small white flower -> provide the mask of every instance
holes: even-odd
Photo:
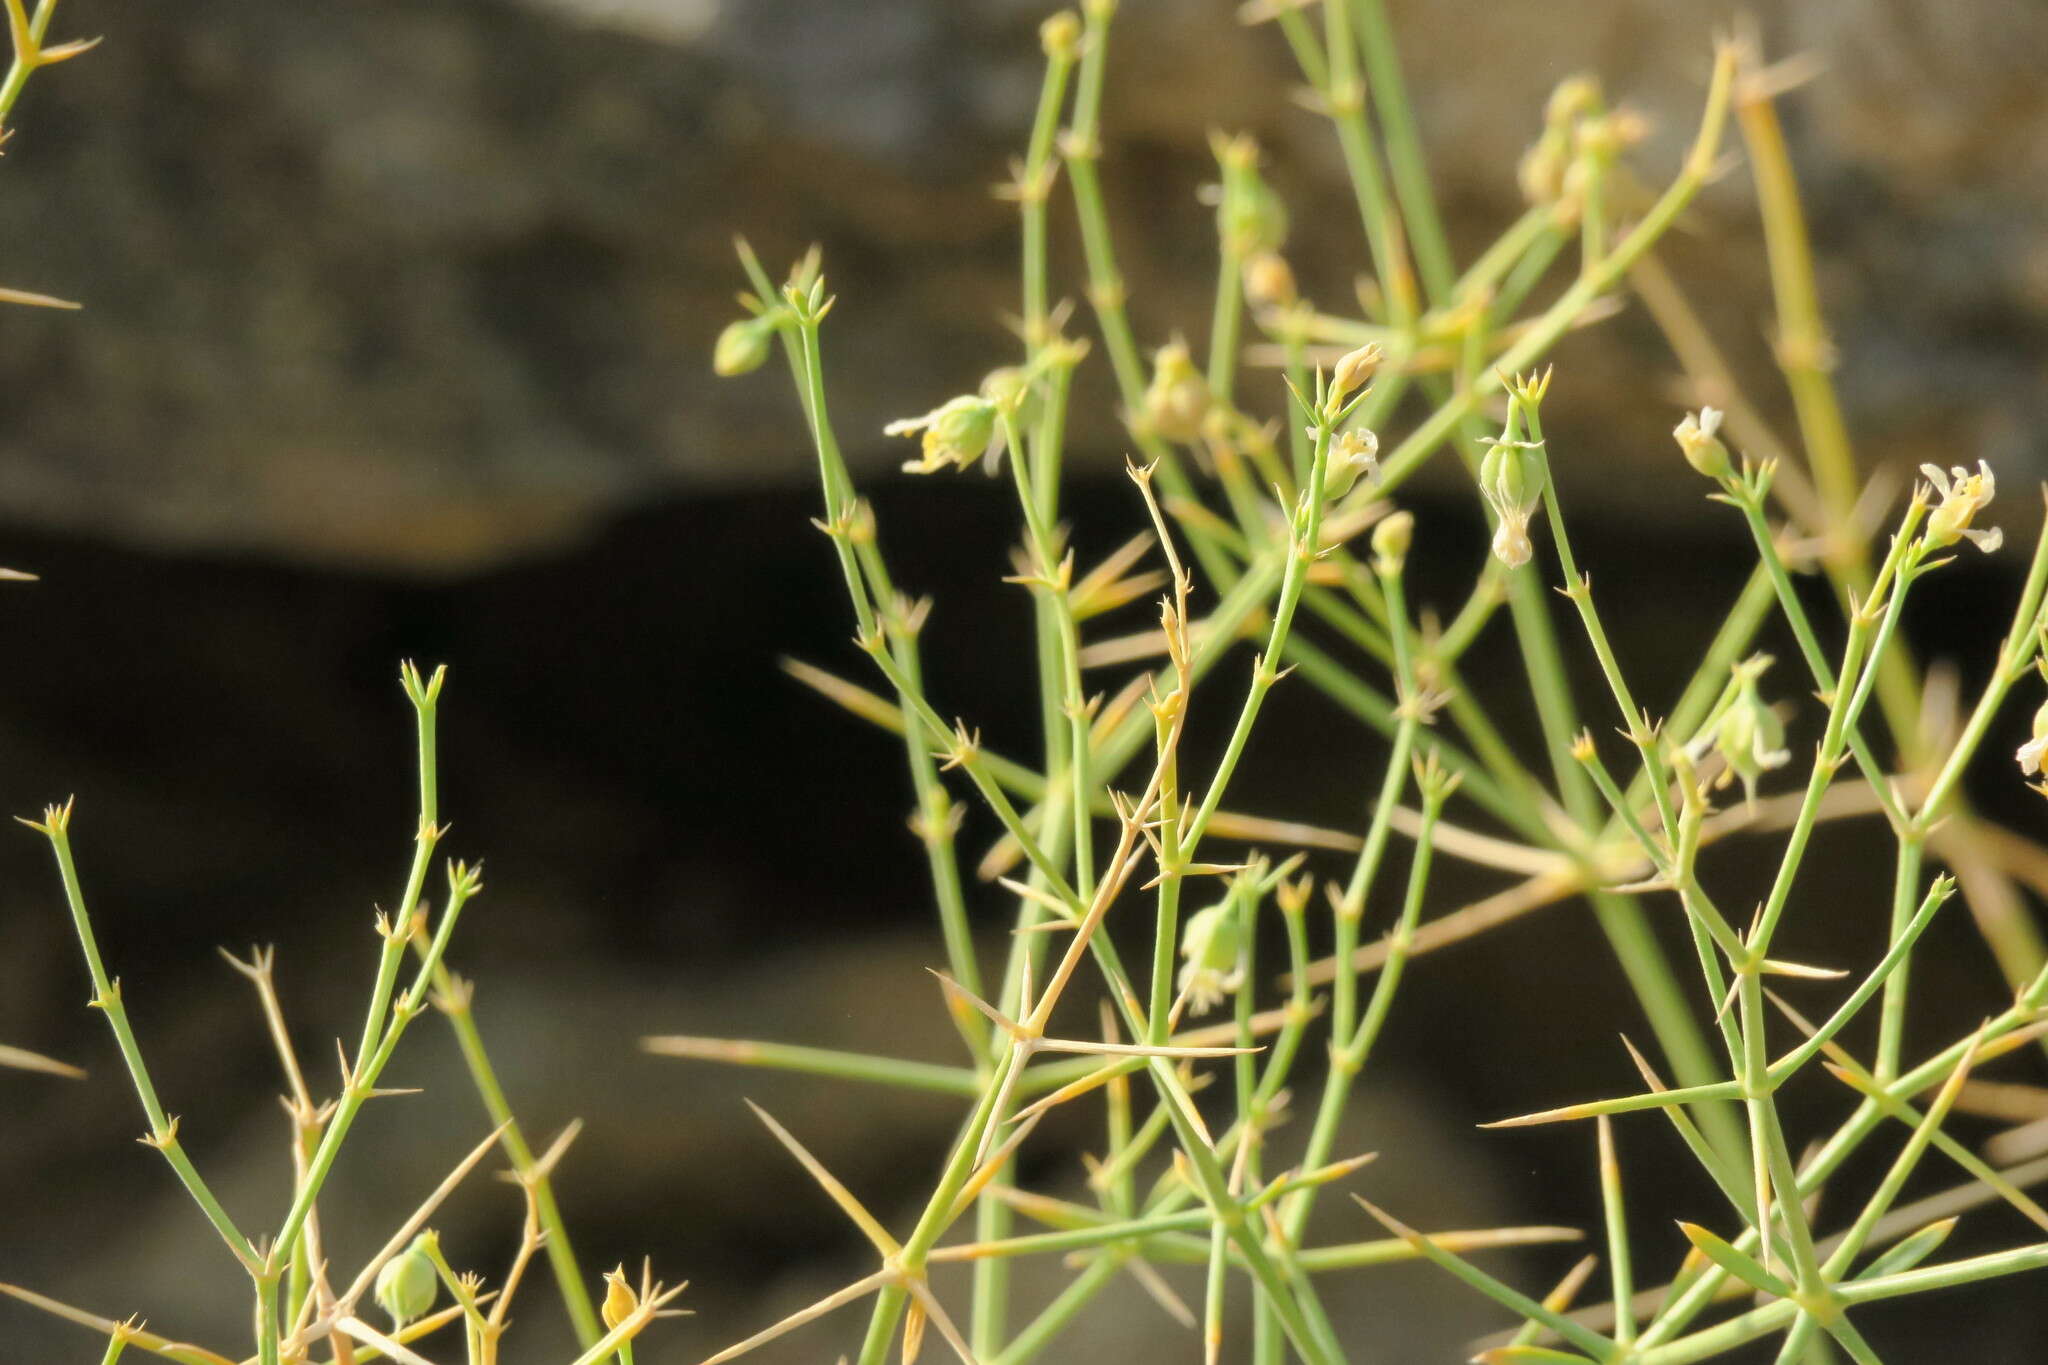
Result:
[[[2016,758],[2023,774],[2027,776],[2042,776],[2044,759],[2048,759],[2048,703],[2044,703],[2037,711],[2033,719],[2030,739],[2017,749]]]
[[[1377,480],[1379,443],[1377,434],[1369,429],[1351,429],[1343,432],[1333,441],[1330,452],[1333,461],[1340,461],[1350,466],[1358,477],[1364,478],[1369,483]]]
[[[1729,452],[1718,436],[1724,415],[1723,411],[1704,405],[1697,414],[1688,414],[1674,430],[1673,435],[1687,461],[1698,472],[1710,478],[1719,479],[1727,476],[1732,468]]]
[[[1987,462],[1980,460],[1977,473],[1972,473],[1959,465],[1946,474],[1934,464],[1923,464],[1920,469],[1942,498],[1928,519],[1925,539],[1930,546],[1939,548],[1954,544],[1958,539],[1967,538],[1983,552],[1990,553],[2002,545],[2002,531],[1998,528],[1977,529],[1971,525],[1976,515],[1995,495],[1995,480]]]
[[[1492,552],[1507,568],[1514,569],[1526,565],[1532,557],[1533,549],[1528,532],[1530,513],[1516,508],[1501,510],[1499,523],[1492,541]]]
[[[927,474],[952,466],[964,468],[985,457],[992,467],[1003,451],[1003,432],[997,420],[997,405],[981,395],[962,395],[919,417],[891,422],[884,429],[885,435],[898,436],[922,433],[922,458],[903,465],[905,472]]]

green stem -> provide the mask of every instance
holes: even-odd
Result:
[[[1876,1060],[1876,1076],[1888,1082],[1898,1070],[1903,1042],[1905,1009],[1910,981],[1910,959],[1902,959],[1884,986]],[[1925,845],[1924,837],[1909,829],[1899,835],[1888,941],[1895,946],[1905,939],[1912,916],[1914,890],[1918,886]]]
[[[151,1128],[145,1142],[162,1153],[190,1195],[242,1265],[256,1276],[264,1263],[190,1161],[177,1137],[178,1123],[161,1104],[127,1014],[118,981],[109,978],[98,947],[82,891],[69,836],[70,805],[48,809],[44,823],[33,826],[46,835],[54,852],[70,913],[94,987],[93,1006],[104,1012]]]
[[[1404,83],[1399,57],[1383,0],[1354,0],[1358,29],[1365,59],[1367,81],[1385,136],[1389,164],[1408,233],[1408,240],[1425,289],[1433,302],[1441,305],[1452,296],[1454,265],[1430,181],[1427,162]]]
[[[358,1058],[330,1119],[272,1247],[290,1247],[313,1208],[354,1121],[364,1104],[376,1094],[376,1083],[409,1023],[427,1007],[427,996],[453,930],[467,901],[481,888],[474,871],[457,863],[450,868],[448,900],[411,988],[392,1008],[391,1017],[375,1050],[367,1059]],[[402,954],[407,931],[395,927],[387,939],[387,952],[394,945]]]
[[[494,1125],[502,1128],[501,1144],[516,1174],[534,1190],[536,1210],[544,1236],[543,1247],[581,1348],[588,1349],[605,1333],[578,1265],[554,1190],[551,1172],[536,1172],[536,1158],[509,1104],[475,1022],[471,990],[442,965],[434,974],[434,1000],[450,1024],[474,1087]]]
[[[30,43],[27,51],[17,42],[7,74],[0,84],[0,128],[4,125],[30,74],[41,64],[37,59],[43,41],[56,7],[56,0],[40,0],[28,21],[26,30]]]
[[[258,1365],[279,1365],[280,1355],[278,1314],[278,1278],[275,1273],[265,1272],[254,1277],[257,1293],[255,1329]]]

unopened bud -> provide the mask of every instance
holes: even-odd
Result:
[[[1155,356],[1154,373],[1146,393],[1143,417],[1152,430],[1164,439],[1185,443],[1199,439],[1211,401],[1211,395],[1205,378],[1193,363],[1185,342],[1176,340],[1159,349]]]
[[[1546,126],[1553,129],[1566,129],[1579,117],[1596,109],[1600,102],[1600,86],[1594,78],[1582,74],[1564,79],[1556,86],[1546,104],[1545,117]]]
[[[1239,256],[1247,257],[1260,252],[1277,251],[1285,244],[1289,221],[1286,205],[1254,169],[1246,168],[1234,176],[1219,208],[1219,232],[1227,248]]]
[[[1414,523],[1413,513],[1402,509],[1391,514],[1375,525],[1372,537],[1372,545],[1376,558],[1376,566],[1381,575],[1390,576],[1400,573],[1412,543]]]
[[[1346,354],[1339,359],[1332,375],[1326,410],[1333,415],[1352,394],[1369,380],[1383,359],[1383,349],[1376,343],[1369,343]]]
[[[1081,21],[1073,11],[1062,10],[1047,18],[1040,27],[1042,49],[1049,58],[1072,60],[1077,51],[1082,31]]]
[[[1285,258],[1276,251],[1262,251],[1248,258],[1243,267],[1243,279],[1246,298],[1255,307],[1288,307],[1299,298],[1295,277]]]
[[[1568,156],[1564,138],[1545,134],[1527,149],[1517,166],[1517,181],[1526,202],[1532,205],[1552,204],[1562,195]]]
[[[1582,121],[1576,131],[1577,142],[1581,151],[1604,162],[1612,162],[1625,151],[1641,142],[1649,133],[1649,123],[1637,112],[1625,108]]]
[[[617,1329],[639,1307],[639,1297],[626,1278],[622,1264],[603,1275],[607,1288],[600,1310],[600,1315],[607,1329]]]
[[[1031,377],[1022,366],[1005,366],[988,372],[979,387],[979,394],[1000,409],[1008,409],[1017,414],[1020,421],[1028,425],[1030,420],[1024,409],[1033,395]]]

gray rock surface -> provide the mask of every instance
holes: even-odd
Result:
[[[1004,358],[1015,239],[1010,212],[985,193],[1022,137],[1036,86],[1038,0],[372,0],[339,7],[214,0],[151,8],[69,0],[61,31],[108,35],[100,51],[32,82],[0,180],[5,282],[84,300],[85,315],[0,311],[0,516],[111,537],[415,571],[459,571],[587,534],[620,509],[713,485],[801,478],[808,468],[781,382],[716,383],[705,362],[737,281],[727,237],[744,227],[772,260],[820,238],[841,298],[832,358],[842,426],[861,458],[884,468],[883,421],[926,407]],[[1814,52],[1826,71],[1789,104],[1853,421],[1871,458],[2040,460],[2048,311],[2048,92],[2037,71],[2048,16],[2014,0],[1966,0],[1934,9],[1843,1],[1767,15],[1770,50]],[[1191,191],[1207,175],[1206,127],[1251,128],[1296,208],[1298,267],[1316,294],[1339,300],[1364,262],[1326,126],[1289,103],[1290,67],[1275,33],[1240,31],[1225,0],[1127,5],[1118,29],[1108,174],[1144,338],[1204,326],[1212,237]],[[1588,0],[1568,8],[1465,3],[1393,5],[1440,188],[1459,241],[1475,247],[1516,211],[1511,170],[1556,79],[1587,68],[1656,122],[1643,161],[1661,176],[1690,135],[1718,6],[1663,0]],[[1666,460],[1668,366],[1643,319],[1630,315],[1570,345],[1558,396],[1560,457],[1603,469],[1622,459]],[[1709,193],[1673,259],[1764,393],[1764,271],[1747,186],[1739,173]],[[1106,455],[1120,444],[1103,402],[1081,439]],[[1062,285],[1078,280],[1062,223]]]

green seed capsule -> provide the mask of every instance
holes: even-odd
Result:
[[[1754,804],[1756,783],[1763,773],[1784,765],[1791,755],[1784,749],[1784,726],[1772,707],[1762,699],[1755,684],[1762,665],[1748,663],[1738,666],[1738,693],[1716,726],[1714,747],[1726,763],[1729,773],[1741,781],[1747,802]]]
[[[432,1307],[438,1292],[438,1276],[433,1262],[424,1247],[431,1245],[431,1233],[421,1233],[407,1249],[385,1263],[376,1278],[374,1289],[376,1301],[399,1327],[422,1316]]]
[[[1190,1011],[1199,1016],[1238,988],[1243,978],[1237,967],[1243,940],[1242,922],[1234,904],[1227,901],[1189,915],[1183,928],[1181,949],[1184,960],[1178,985],[1188,998]]]
[[[770,318],[765,316],[735,320],[720,333],[714,348],[713,371],[721,377],[735,377],[758,369],[769,357],[774,324]]]

